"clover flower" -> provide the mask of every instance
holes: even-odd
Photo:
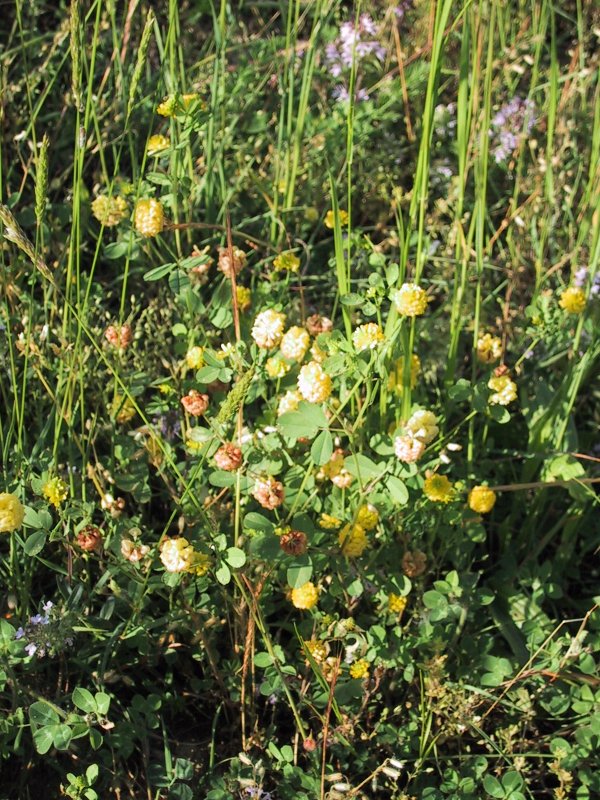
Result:
[[[282,483],[271,477],[256,479],[252,493],[252,495],[261,506],[269,510],[273,510],[283,503],[285,495],[285,491]]]
[[[453,499],[454,491],[453,485],[446,476],[435,473],[428,473],[423,488],[424,493],[431,502],[447,503]]]
[[[147,556],[150,550],[149,546],[139,543],[133,539],[125,538],[121,540],[120,550],[122,556],[131,563],[137,564],[145,557]]]
[[[427,564],[426,554],[419,550],[415,550],[413,551],[407,551],[402,558],[402,569],[405,575],[410,578],[417,577],[421,575],[425,572]]]
[[[349,667],[349,673],[352,679],[363,679],[369,676],[369,662],[365,659],[360,659],[355,662]]]
[[[160,134],[155,134],[150,137],[148,141],[146,151],[149,156],[156,155],[170,147],[170,141],[167,136]]]
[[[586,304],[586,295],[583,288],[575,286],[571,286],[564,290],[560,297],[559,304],[562,309],[568,313],[577,315],[582,313],[584,311]]]
[[[329,648],[326,642],[314,639],[309,640],[303,640],[303,644],[315,661],[320,664],[324,662],[327,657],[329,652]]]
[[[424,410],[418,410],[412,414],[405,426],[407,433],[427,445],[438,435],[439,431],[437,424],[437,418],[432,412]]]
[[[12,493],[0,493],[0,532],[10,533],[19,528],[23,523],[25,512],[25,508],[17,496]]]
[[[285,413],[296,410],[299,404],[302,400],[302,396],[298,390],[288,390],[279,400],[277,411],[277,416],[280,416]]]
[[[277,271],[286,271],[295,273],[298,272],[300,265],[300,259],[291,251],[284,251],[277,256],[273,261],[273,265]]]
[[[189,348],[186,354],[185,359],[187,367],[190,369],[198,370],[203,366],[204,362],[203,348],[199,346],[194,346]]]
[[[188,571],[192,565],[194,554],[194,548],[185,537],[177,536],[179,537],[164,539],[160,546],[160,559],[168,573],[178,573]]]
[[[361,526],[367,531],[373,530],[378,525],[380,516],[378,510],[374,505],[367,503],[359,508],[356,518],[356,523]]]
[[[310,610],[317,604],[319,597],[319,589],[310,581],[309,581],[299,587],[293,588],[291,592],[291,600],[294,607],[303,610]]]
[[[517,386],[507,374],[491,377],[487,384],[489,388],[493,390],[493,394],[489,398],[489,404],[494,405],[508,406],[513,401],[517,399]]]
[[[302,367],[299,374],[298,381],[298,388],[304,400],[313,403],[323,403],[328,399],[332,391],[332,380],[319,363],[312,361]]]
[[[375,349],[381,342],[385,341],[385,337],[380,327],[377,323],[367,323],[356,328],[352,336],[353,345],[358,352]]]
[[[231,278],[232,272],[232,261],[230,257],[229,247],[220,247],[218,251],[218,268],[226,277]],[[245,252],[237,247],[232,247],[233,261],[233,270],[236,276],[237,276],[246,264],[247,256]]]
[[[317,314],[313,314],[306,319],[306,328],[311,336],[316,336],[320,334],[327,333],[333,330],[333,323],[329,318]]]
[[[183,95],[175,94],[169,95],[159,104],[156,110],[159,115],[167,117],[174,117],[188,110],[193,103],[198,100],[199,96],[197,93],[188,93]]]
[[[242,465],[242,453],[241,449],[232,443],[225,443],[217,450],[214,456],[215,463],[218,468],[227,471],[235,471]]]
[[[495,505],[496,499],[496,495],[494,491],[485,485],[478,485],[471,489],[468,496],[468,504],[470,509],[480,514],[489,513]]]
[[[42,488],[42,492],[50,504],[57,508],[68,498],[68,486],[60,477],[56,476],[47,481]]]
[[[144,237],[148,238],[155,237],[163,231],[164,225],[164,213],[163,208],[160,202],[153,198],[139,199],[135,207],[134,218],[134,225],[137,232]]]
[[[196,417],[204,415],[209,406],[209,398],[208,394],[203,394],[196,390],[192,389],[188,394],[182,397],[180,401],[187,413]]]
[[[328,462],[322,466],[317,475],[318,480],[328,479],[339,488],[346,488],[351,485],[353,478],[352,474],[345,468],[344,451],[338,447],[333,453]]]
[[[259,313],[255,319],[251,332],[252,337],[256,343],[261,348],[268,349],[276,347],[280,344],[283,334],[285,322],[285,315],[272,309],[268,309]]]
[[[402,614],[407,604],[407,597],[403,596],[393,593],[391,593],[388,598],[388,610],[392,613],[400,615]]]
[[[477,357],[480,362],[485,363],[492,363],[500,358],[502,354],[502,342],[500,338],[489,333],[486,333],[479,337],[477,343]]]
[[[364,528],[358,524],[351,525],[347,524],[341,530],[338,536],[338,543],[343,554],[347,557],[360,557],[364,551],[369,545],[369,541]]]
[[[334,516],[330,515],[326,513],[322,513],[319,519],[319,526],[326,530],[336,530],[341,527],[343,521]]]
[[[394,438],[394,450],[397,457],[402,463],[416,463],[422,456],[425,451],[425,446],[424,442],[408,434]]]
[[[393,303],[396,309],[400,315],[413,318],[424,314],[427,309],[428,302],[425,290],[421,287],[413,283],[404,283],[400,288],[393,291],[390,296]]]
[[[250,289],[246,287],[242,286],[236,286],[236,297],[239,309],[242,313],[246,311],[251,307],[252,299],[252,294]]]
[[[124,325],[118,326],[109,325],[105,331],[105,338],[112,346],[118,349],[125,349],[130,345],[132,338],[132,326],[126,323]]]
[[[278,355],[268,358],[265,364],[265,370],[268,376],[273,379],[281,379],[290,371],[291,367],[279,353]]]
[[[333,229],[335,226],[335,215],[333,210],[329,210],[326,214],[324,221],[325,226],[330,229]],[[348,212],[342,209],[338,209],[338,214],[341,227],[347,225],[349,217]]]
[[[100,223],[106,227],[113,227],[117,225],[128,216],[128,208],[126,200],[119,196],[109,197],[104,195],[100,195],[92,202],[91,207],[93,215]]]
[[[308,544],[308,540],[306,535],[303,531],[287,529],[280,537],[280,547],[287,555],[300,555],[306,552]]]
[[[83,550],[89,552],[98,550],[101,548],[103,539],[101,530],[97,526],[88,524],[77,533],[76,540],[77,545]]]
[[[310,345],[310,337],[308,333],[304,328],[297,326],[292,326],[283,336],[280,347],[281,352],[286,359],[294,361],[302,361]]]

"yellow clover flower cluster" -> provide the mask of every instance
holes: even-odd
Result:
[[[328,399],[332,391],[332,382],[330,376],[327,374],[319,363],[313,361],[303,366],[300,371],[298,378],[298,389],[304,400],[311,403],[323,403]]]
[[[128,207],[124,198],[119,196],[109,197],[105,195],[100,195],[94,199],[91,205],[92,212],[94,216],[100,223],[106,227],[113,227],[119,224],[122,220],[128,216]]]
[[[488,387],[494,391],[489,398],[489,404],[496,405],[506,406],[517,399],[517,386],[507,374],[493,377],[488,381]]]
[[[150,156],[159,154],[170,147],[170,139],[166,136],[161,134],[157,134],[152,136],[148,139],[146,151]]]
[[[319,597],[319,589],[310,581],[309,581],[299,587],[292,589],[291,594],[291,600],[294,607],[303,610],[310,610],[317,604]]]
[[[386,339],[379,325],[371,322],[360,326],[353,332],[352,338],[353,344],[358,353],[367,350],[373,350]]]
[[[425,290],[421,287],[413,283],[404,283],[400,288],[392,292],[391,298],[399,314],[403,316],[412,317],[423,315],[427,309],[428,300]]]
[[[185,537],[178,536],[170,539],[165,539],[160,546],[160,559],[164,566],[167,572],[174,573],[191,572],[199,576],[205,574],[208,570],[210,562],[209,557],[205,554],[197,552]]]
[[[25,513],[25,509],[18,497],[14,493],[0,493],[0,532],[6,533],[10,533],[19,528],[23,522]]]
[[[144,237],[148,238],[155,237],[163,231],[164,225],[164,213],[163,208],[160,202],[153,198],[139,199],[136,205],[134,215],[134,225],[137,232]]]
[[[350,558],[360,557],[364,551],[369,545],[369,541],[365,530],[360,524],[347,524],[341,530],[338,537],[338,541],[343,555]]]
[[[470,509],[480,514],[489,513],[495,505],[496,499],[496,495],[494,491],[485,485],[478,485],[471,489],[468,496],[468,504]]]
[[[57,508],[68,498],[68,485],[59,477],[55,476],[47,481],[42,488],[42,492],[50,504]]]
[[[274,259],[273,264],[276,270],[281,271],[287,271],[295,273],[298,272],[300,265],[300,259],[291,251],[285,251],[281,253]]]
[[[561,295],[559,302],[561,308],[568,313],[577,315],[582,313],[584,311],[586,304],[586,295],[584,289],[580,287],[572,286],[564,290]]]
[[[446,503],[450,502],[453,498],[454,494],[454,489],[453,485],[446,476],[435,473],[429,473],[425,480],[423,489],[424,493],[429,500],[433,502]]]

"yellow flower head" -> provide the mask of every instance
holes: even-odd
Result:
[[[391,298],[399,314],[403,316],[414,317],[424,314],[427,308],[428,301],[425,290],[421,287],[413,283],[404,283],[400,288],[392,292]]]
[[[407,434],[425,444],[429,444],[439,433],[439,428],[437,425],[437,418],[432,412],[424,410],[418,410],[412,414],[405,427]]]
[[[485,333],[484,335],[480,336],[477,342],[477,357],[480,362],[485,363],[492,363],[495,361],[499,360],[502,354],[502,342],[500,338],[489,333]]]
[[[304,328],[297,326],[292,326],[282,337],[280,348],[282,353],[285,358],[294,361],[302,361],[310,345],[310,336]]]
[[[127,204],[124,198],[119,196],[109,197],[104,195],[100,195],[92,202],[91,207],[93,215],[100,223],[106,227],[112,227],[118,225],[128,214],[128,209]]]
[[[42,489],[42,492],[50,504],[57,508],[68,498],[68,485],[59,477],[53,477],[45,483]]]
[[[423,489],[424,493],[429,500],[433,502],[448,503],[453,499],[454,490],[453,485],[446,476],[435,473],[429,473],[425,480]]]
[[[170,141],[168,137],[161,134],[157,134],[150,137],[147,144],[147,155],[156,155],[170,147]]]
[[[375,349],[379,344],[386,339],[379,325],[375,323],[368,323],[358,327],[354,332],[352,336],[352,340],[355,348],[358,352]]]
[[[139,199],[135,207],[134,218],[134,226],[138,233],[145,237],[154,237],[161,233],[164,227],[164,213],[163,208],[160,202],[153,198]]]
[[[318,345],[315,340],[310,350],[311,356],[313,361],[319,364],[323,363],[327,357],[328,353]]]
[[[517,386],[507,374],[493,377],[488,381],[488,388],[492,389],[493,393],[489,398],[489,403],[493,405],[498,405],[507,406],[513,401],[517,399]]]
[[[346,469],[343,450],[338,448],[333,453],[328,462],[322,466],[316,477],[321,480],[327,477],[337,488],[346,488],[353,482],[353,475]]]
[[[274,259],[273,264],[276,270],[281,271],[287,271],[295,273],[298,272],[300,265],[300,259],[291,251],[285,251],[281,253]]]
[[[336,517],[325,513],[322,513],[319,519],[319,523],[320,527],[326,530],[337,530],[342,525],[342,521]]]
[[[351,678],[358,679],[363,679],[367,677],[369,673],[369,662],[365,659],[359,659],[350,666],[349,671]]]
[[[562,292],[559,302],[560,307],[568,313],[573,314],[580,314],[584,311],[586,304],[586,298],[585,291],[579,287],[571,286]]]
[[[188,368],[196,370],[202,367],[204,363],[203,348],[199,346],[192,346],[187,352],[185,358],[186,364]]]
[[[357,524],[363,527],[367,532],[373,529],[378,525],[379,519],[379,513],[376,507],[369,503],[359,508],[356,519]]]
[[[192,103],[198,99],[199,95],[196,93],[188,93],[190,94],[178,95],[170,95],[161,102],[157,108],[157,113],[162,116],[169,117],[174,117],[179,114],[188,110]]]
[[[24,507],[16,495],[9,493],[0,493],[0,532],[10,533],[20,527],[23,522],[25,511]]]
[[[251,306],[252,301],[252,297],[251,290],[246,287],[237,285],[236,288],[236,294],[238,306],[240,311],[243,312],[247,311]]]
[[[191,568],[194,558],[194,551],[193,547],[186,538],[178,536],[174,538],[165,539],[160,546],[160,559],[164,566],[167,572],[178,573],[187,571]]]
[[[404,357],[398,359],[394,368],[390,373],[388,383],[388,388],[400,395],[403,393],[404,363]],[[411,389],[415,388],[421,369],[421,363],[419,358],[416,354],[412,354],[411,358],[410,379],[410,385]]]
[[[332,391],[332,382],[330,377],[318,363],[313,361],[303,366],[300,371],[298,379],[298,388],[304,400],[311,403],[323,403],[328,399]]]
[[[335,225],[335,216],[333,210],[329,210],[325,217],[324,223],[327,228],[333,229]],[[347,211],[341,209],[337,212],[339,213],[340,226],[347,225],[348,221],[348,215]]]
[[[407,597],[403,596],[394,593],[390,593],[388,600],[388,608],[390,612],[401,615],[403,612],[407,604]]]
[[[317,604],[319,597],[319,589],[310,581],[297,588],[292,589],[291,594],[291,599],[292,603],[296,608],[304,610],[310,610]]]
[[[208,571],[210,564],[210,557],[206,554],[198,552],[194,550],[190,564],[189,571],[199,577],[203,576]]]
[[[338,540],[342,553],[347,557],[360,557],[364,551],[369,546],[369,542],[364,528],[358,524],[352,525],[348,524],[343,527],[338,536]]]
[[[285,315],[272,309],[267,309],[257,315],[251,333],[253,339],[260,348],[268,349],[273,348],[279,345],[282,339],[285,322]]]
[[[285,413],[296,410],[299,404],[302,399],[302,395],[296,390],[289,390],[280,398],[276,415],[280,416]]]
[[[290,370],[290,365],[279,355],[268,358],[265,365],[265,369],[269,377],[273,379],[278,379],[284,377]]]
[[[496,495],[494,491],[488,487],[483,485],[478,485],[471,489],[468,496],[468,504],[470,509],[481,514],[489,513],[495,505],[496,499]]]

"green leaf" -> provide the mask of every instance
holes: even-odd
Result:
[[[301,556],[298,556],[292,564],[288,567],[286,575],[288,584],[293,588],[297,588],[310,581],[313,573],[313,567],[312,562],[309,556],[305,554]]]
[[[394,476],[388,476],[386,480],[386,485],[393,502],[399,505],[405,505],[409,499],[409,494],[406,485],[398,478]]]
[[[156,267],[146,272],[143,276],[143,280],[149,282],[153,282],[158,280],[168,275],[178,266],[174,263],[168,263],[163,265]]]
[[[344,464],[347,470],[354,476],[364,481],[368,481],[379,478],[383,473],[385,469],[385,465],[378,465],[362,454],[358,454],[345,457]]]
[[[74,688],[72,695],[72,700],[75,706],[86,713],[95,713],[97,710],[96,700],[90,691],[81,687]]]
[[[243,525],[244,528],[269,534],[273,534],[275,526],[272,521],[267,518],[263,515],[257,512],[250,512],[244,516]]]
[[[229,547],[226,552],[225,559],[230,566],[234,568],[239,568],[243,566],[246,562],[246,555],[243,550],[236,547]]]
[[[53,734],[54,746],[59,750],[67,750],[70,744],[72,737],[72,732],[70,727],[65,724],[61,724],[53,727]]]
[[[26,538],[24,544],[23,549],[26,555],[30,556],[34,556],[41,552],[45,545],[47,540],[47,533],[41,530],[33,533]]]
[[[46,701],[37,701],[30,706],[29,711],[29,717],[32,724],[40,726],[45,726],[58,723],[60,718],[57,712]]]
[[[231,572],[229,568],[226,563],[222,562],[216,571],[215,575],[219,583],[223,585],[227,585],[231,579]]]
[[[356,293],[348,293],[340,298],[342,304],[347,306],[352,307],[360,305],[364,302],[364,298],[360,295]]]
[[[491,796],[495,798],[502,798],[506,795],[499,781],[494,777],[490,775],[486,775],[483,780],[483,785],[486,792]]]
[[[43,754],[47,753],[53,745],[54,737],[54,726],[46,726],[48,727],[43,727],[33,732],[33,739],[35,748],[39,754]]]
[[[333,440],[329,430],[322,430],[318,435],[314,441],[311,448],[311,457],[315,464],[321,466],[327,463],[331,458],[333,451]]]
[[[266,668],[272,665],[273,661],[271,655],[266,652],[260,652],[255,654],[254,659],[254,663],[256,667],[262,668]]]
[[[212,366],[205,366],[199,369],[196,373],[196,379],[201,383],[209,384],[218,379],[219,373],[222,367],[222,365],[217,368]]]

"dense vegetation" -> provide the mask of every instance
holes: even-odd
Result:
[[[427,0],[349,4],[337,0],[140,2],[7,0],[0,29],[0,576],[0,800],[46,797],[243,800],[534,798],[592,800],[600,795],[599,576],[600,264],[600,16],[593,0]]]

